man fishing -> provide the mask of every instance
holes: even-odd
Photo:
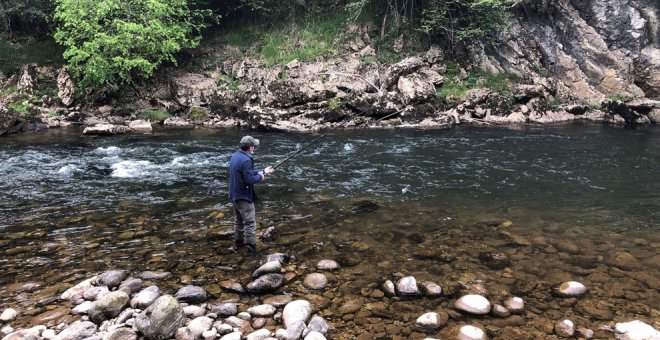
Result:
[[[231,156],[229,174],[229,197],[233,205],[233,209],[235,217],[234,232],[234,244],[229,250],[234,252],[245,246],[247,253],[254,253],[256,250],[256,219],[255,202],[257,198],[254,188],[255,184],[263,181],[269,174],[275,171],[272,166],[267,167],[263,170],[258,170],[254,168],[254,162],[252,156],[256,147],[259,146],[259,140],[249,136],[244,136],[240,141],[240,148]]]

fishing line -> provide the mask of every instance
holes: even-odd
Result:
[[[273,170],[279,167],[304,150],[319,140],[325,137],[329,133],[346,124],[351,119],[348,119],[340,124],[331,128],[322,134],[321,135],[304,146],[295,151],[290,155],[284,159],[273,166]],[[376,120],[376,122],[380,121],[400,113],[404,110],[400,110],[395,112],[394,112]],[[359,114],[355,116],[359,116],[358,117],[362,115],[365,111],[364,110]]]

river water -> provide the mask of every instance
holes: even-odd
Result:
[[[296,254],[300,279],[322,258],[338,259],[346,267],[335,279],[329,299],[361,294],[362,289],[376,289],[384,280],[409,275],[446,284],[471,281],[484,283],[494,297],[515,293],[516,281],[535,280],[555,284],[571,279],[590,285],[593,297],[608,300],[617,317],[653,318],[653,312],[635,314],[620,306],[622,300],[658,308],[660,226],[660,128],[625,129],[618,127],[580,124],[550,127],[524,126],[513,128],[459,128],[446,130],[374,129],[335,131],[283,165],[266,182],[257,186],[259,231],[275,226],[278,236],[273,242],[258,243],[262,253],[281,251]],[[175,274],[170,287],[180,286],[182,277],[207,288],[230,276],[241,281],[257,265],[225,250],[232,242],[226,237],[232,218],[227,199],[227,163],[241,136],[248,133],[262,140],[254,155],[257,167],[272,165],[315,138],[314,134],[268,133],[198,128],[156,130],[154,134],[107,137],[84,136],[76,128],[0,137],[0,245],[4,254],[0,260],[0,303],[7,306],[56,295],[64,287],[107,269],[127,269],[134,273],[146,270],[167,270]],[[504,270],[488,268],[476,256],[487,249],[505,252],[513,264]],[[18,287],[30,281],[40,286],[27,298]],[[350,332],[352,320],[336,319],[339,332]],[[431,253],[440,251],[452,253],[449,260]],[[538,313],[553,309],[537,302]],[[589,320],[599,319],[587,312],[577,313]],[[309,292],[292,288],[286,292],[295,295]],[[613,283],[624,293],[612,296]],[[618,263],[621,253],[626,253],[625,264]],[[596,280],[594,273],[606,275],[606,279]]]

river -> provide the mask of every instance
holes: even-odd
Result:
[[[530,125],[511,128],[459,128],[443,130],[373,129],[334,131],[280,167],[267,181],[257,186],[259,231],[275,226],[278,236],[273,242],[258,243],[263,254],[278,251],[294,253],[301,273],[322,258],[337,259],[347,267],[333,283],[338,296],[359,295],[363,288],[374,289],[385,279],[408,275],[444,283],[477,281],[511,294],[520,280],[541,280],[554,284],[573,279],[591,285],[594,296],[619,304],[621,299],[658,307],[660,227],[660,129],[656,127],[631,129],[593,124],[571,124],[551,127]],[[248,277],[255,264],[227,252],[232,216],[227,200],[227,163],[241,136],[249,133],[262,141],[254,155],[257,167],[272,165],[317,137],[309,134],[248,132],[240,129],[158,129],[151,135],[130,134],[112,137],[83,136],[76,128],[0,137],[0,243],[4,253],[0,262],[0,302],[5,305],[38,301],[63,290],[65,286],[107,269],[126,269],[135,273],[146,270],[168,270],[175,274],[168,287],[180,286],[181,278],[208,287],[227,277]],[[513,263],[506,270],[492,269],[479,262],[478,252],[492,249],[507,253]],[[620,279],[624,294],[612,296],[612,281],[592,278],[595,272]],[[30,281],[41,286],[29,297],[21,296],[17,287]],[[635,263],[619,265],[610,257],[618,251],[631,255]],[[641,272],[649,283],[629,282]],[[442,262],[438,252],[450,252],[452,259]],[[631,312],[613,307],[620,317]],[[288,294],[303,294],[291,287]],[[593,266],[580,265],[586,258]],[[216,297],[224,297],[216,286]],[[337,318],[336,323],[352,322]]]

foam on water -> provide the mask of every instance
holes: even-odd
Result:
[[[113,171],[111,175],[113,177],[124,178],[132,178],[145,177],[151,175],[154,171],[158,169],[158,166],[153,163],[149,161],[124,160],[117,163],[112,164],[111,167]]]

